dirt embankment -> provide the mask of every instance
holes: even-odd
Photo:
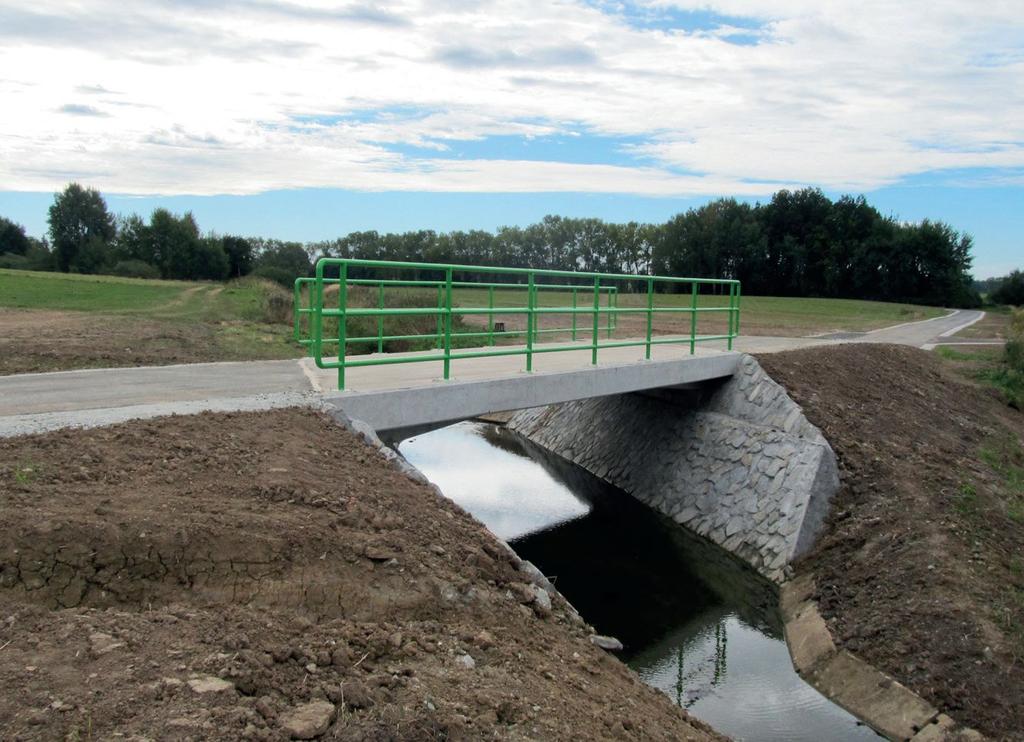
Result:
[[[890,674],[957,719],[995,738],[1024,738],[1024,576],[1024,513],[1013,471],[1020,465],[1024,416],[1002,404],[993,392],[964,384],[933,354],[899,346],[851,345],[767,355],[758,359],[771,376],[784,386],[831,442],[840,460],[842,482],[820,543],[797,569],[816,574],[818,603],[839,643]]]
[[[321,736],[326,739],[718,739],[588,640],[588,628],[558,599],[546,606],[511,556],[480,524],[428,487],[412,482],[348,432],[312,410],[178,417],[0,441],[0,723],[3,739],[107,739],[117,732],[128,738],[267,740]]]

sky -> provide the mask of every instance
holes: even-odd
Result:
[[[863,194],[882,211],[904,220],[940,219],[975,237],[975,275],[985,278],[1024,265],[1024,14],[1019,0],[854,0],[709,0],[571,1],[287,2],[280,0],[0,1],[0,213],[42,237],[53,194],[72,180],[101,190],[115,212],[148,214],[156,206],[193,211],[203,230],[309,241],[335,238],[353,230],[464,229],[529,224],[549,213],[654,222],[721,196],[764,202],[779,188],[821,187],[828,195]]]

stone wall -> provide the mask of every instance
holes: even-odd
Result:
[[[782,580],[787,563],[810,548],[823,523],[830,499],[839,485],[834,453],[818,429],[807,421],[801,410],[749,355],[744,357],[734,377],[708,393],[662,390],[655,394],[633,394],[589,399],[520,411],[509,422],[509,427],[540,446],[575,463],[747,561],[770,580]]]

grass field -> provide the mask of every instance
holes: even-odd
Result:
[[[0,270],[0,306],[15,308],[96,312],[168,319],[215,322],[230,321],[267,322],[270,296],[279,296],[290,301],[287,293],[270,283],[255,278],[223,283],[148,280],[103,276],[6,270]],[[288,321],[282,314],[277,321]]]
[[[270,282],[249,278],[223,283],[164,281],[86,275],[0,270],[0,374],[88,367],[296,357],[304,352],[291,338],[291,293]],[[740,334],[801,336],[846,331],[861,331],[938,316],[942,309],[864,301],[796,298],[743,297]],[[436,307],[437,292],[430,289],[388,288],[385,295],[386,307]],[[436,317],[407,316],[384,320],[386,335],[430,334],[436,331]],[[689,334],[689,313],[656,314],[653,334]],[[645,314],[619,313],[614,338],[640,337],[647,331]],[[456,288],[452,300],[460,307],[487,307],[489,293],[483,289]],[[726,313],[700,313],[697,334],[716,335],[726,331]],[[494,305],[501,307],[525,307],[526,287],[495,290]],[[541,307],[572,306],[571,291],[543,290],[537,293]],[[487,327],[487,314],[456,317],[455,332],[479,332]],[[349,336],[376,336],[377,320],[365,317],[349,319]],[[361,287],[349,291],[351,306],[377,306],[377,289]],[[569,330],[573,321],[569,314],[541,315],[541,330]],[[656,307],[689,307],[690,294],[657,294]],[[512,331],[525,329],[525,314],[496,313],[493,319]],[[433,340],[386,342],[385,351],[397,351],[431,347]],[[619,308],[646,307],[646,295],[622,293],[617,300]],[[578,337],[585,340],[592,330],[592,313],[577,314]],[[727,296],[700,295],[698,307],[727,307]],[[456,347],[484,346],[486,339],[465,337],[454,340]],[[545,332],[540,341],[560,341],[570,338],[567,332]],[[593,297],[585,288],[578,293],[578,307],[590,306]],[[372,352],[376,342],[352,346],[349,352]],[[600,316],[601,336],[607,338],[607,316]],[[497,342],[523,342],[522,336],[508,336]],[[336,327],[327,322],[324,336],[336,335]],[[328,304],[336,293],[336,287],[330,287]]]
[[[272,283],[249,278],[223,283],[162,281],[70,274],[0,270],[0,374],[109,366],[297,357],[302,351],[291,339],[291,294]]]
[[[859,332],[901,323],[928,319],[944,314],[944,310],[932,307],[854,300],[754,296],[741,298],[741,334],[803,336],[836,332]],[[388,288],[385,295],[386,306],[437,306],[437,292],[429,289]],[[689,313],[655,314],[653,334],[689,334]],[[644,335],[646,330],[646,314],[619,313],[615,337],[636,337]],[[453,303],[462,307],[488,307],[488,291],[483,289],[458,288],[453,291]],[[723,313],[700,313],[697,332],[704,335],[721,334],[726,330],[727,314]],[[495,290],[493,302],[496,307],[526,307],[527,293],[524,288]],[[545,307],[571,307],[573,299],[571,291],[544,290],[538,292],[538,305]],[[657,294],[655,300],[655,307],[689,307],[691,299],[689,294]],[[540,315],[540,329],[571,328],[571,315]],[[526,315],[496,313],[493,320],[505,323],[507,330],[524,330]],[[362,289],[349,298],[353,306],[376,306],[376,290]],[[622,293],[617,300],[619,308],[646,307],[646,295]],[[699,308],[728,307],[728,296],[700,295],[698,303]],[[463,325],[481,328],[488,324],[487,314],[463,315]],[[586,333],[592,330],[592,313],[577,314],[578,332]],[[582,289],[577,295],[577,308],[592,306],[593,293]],[[600,316],[599,325],[606,328],[607,316]],[[421,322],[424,332],[432,331],[428,322]],[[607,307],[607,294],[602,294],[601,305]],[[558,335],[548,332],[548,339],[561,339]],[[377,332],[368,325],[359,331]],[[327,301],[337,294],[332,286]],[[390,326],[385,326],[386,333],[397,332]],[[511,338],[509,342],[522,342],[521,338]]]

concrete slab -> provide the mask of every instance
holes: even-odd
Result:
[[[788,621],[795,617],[804,604],[812,599],[815,587],[815,582],[813,574],[807,573],[796,577],[780,585],[779,592],[779,600],[780,612],[784,621]]]
[[[469,381],[462,377],[453,381],[394,389],[337,392],[325,395],[325,401],[341,409],[351,418],[364,421],[381,433],[439,424],[473,417],[490,412],[520,409],[593,397],[599,397],[723,378],[733,375],[741,357],[739,353],[713,352],[666,360],[605,365],[567,371],[508,375]]]
[[[932,722],[938,713],[936,709],[900,684],[844,650],[839,652],[812,673],[808,679],[819,691],[890,739],[895,740],[908,740]]]
[[[828,628],[813,602],[807,601],[795,609],[791,618],[786,621],[784,630],[787,644],[793,664],[799,674],[804,675],[809,673],[818,665],[837,652]]]
[[[407,359],[411,362],[346,369],[346,391],[378,391],[435,385],[443,382],[443,361],[415,361],[415,359],[438,355],[438,350],[399,353],[373,354],[359,358]],[[533,373],[584,371],[612,366],[645,363],[645,349],[639,346],[599,350],[597,367],[591,365],[591,350],[581,343],[536,344],[538,351],[533,358]],[[523,354],[451,360],[451,377],[448,383],[510,378],[525,374],[526,358]],[[697,345],[695,356],[690,355],[688,344],[652,346],[651,362],[684,360],[727,352],[724,343]],[[337,369],[318,369],[312,358],[302,360],[302,365],[314,389],[325,392],[337,391]],[[524,345],[463,349],[458,352],[526,350]],[[578,344],[579,350],[544,352],[545,347],[564,347]],[[324,359],[333,362],[334,358]]]

